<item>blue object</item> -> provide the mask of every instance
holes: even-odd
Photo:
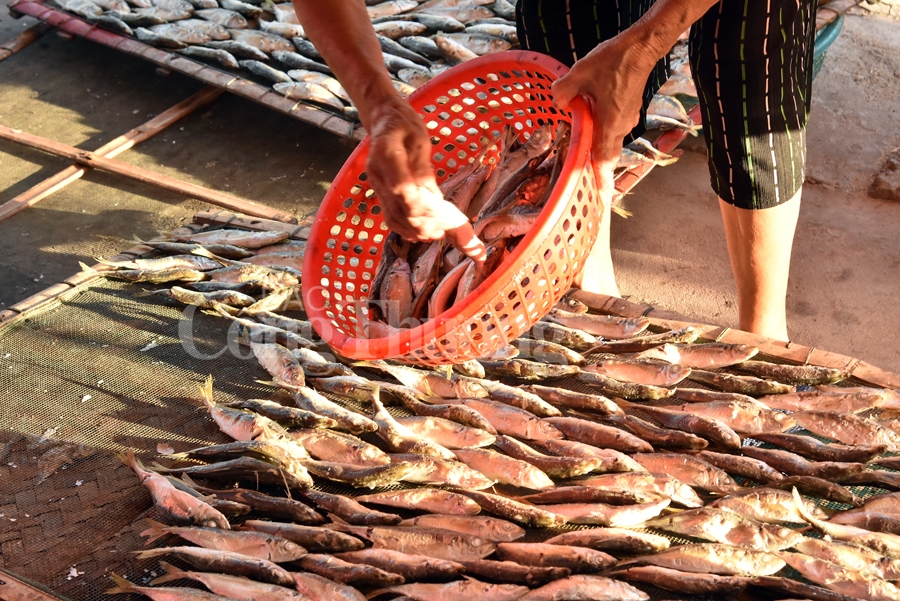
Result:
[[[845,16],[841,15],[834,21],[823,28],[817,33],[815,42],[813,62],[813,80],[817,76],[825,60],[826,54],[828,49],[838,36],[842,28]]]

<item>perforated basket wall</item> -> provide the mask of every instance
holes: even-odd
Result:
[[[317,332],[337,351],[349,357],[361,359],[392,358],[423,364],[448,364],[484,356],[517,337],[542,317],[566,293],[596,238],[602,207],[589,163],[591,120],[586,105],[577,98],[568,113],[554,108],[550,91],[551,83],[566,72],[566,66],[534,52],[520,51],[495,54],[468,61],[436,77],[410,97],[411,104],[423,115],[434,145],[433,161],[439,183],[473,160],[485,145],[494,145],[506,125],[512,125],[524,139],[544,123],[571,122],[572,138],[565,165],[548,202],[534,227],[502,265],[464,300],[436,318],[390,338],[364,339],[359,313],[367,314],[366,302],[388,229],[383,223],[380,204],[367,182],[365,166],[369,146],[367,138],[353,153],[330,188],[313,224],[303,270],[303,292],[306,309]],[[488,157],[495,160],[496,149],[491,147]]]

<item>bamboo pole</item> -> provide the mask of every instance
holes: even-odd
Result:
[[[16,36],[0,45],[0,61],[5,59],[28,46],[37,40],[52,27],[48,24],[43,22],[39,22]]]
[[[140,126],[118,137],[97,149],[94,153],[105,158],[112,158],[131,148],[138,143],[153,136],[188,114],[210,102],[224,92],[221,88],[205,87],[187,99],[177,104]],[[41,182],[0,206],[0,221],[6,219],[43,199],[83,176],[90,168],[77,165],[72,165]]]
[[[112,173],[182,195],[194,198],[250,215],[294,223],[298,221],[293,215],[272,209],[259,204],[224,193],[111,159],[48,139],[0,125],[0,138],[65,158],[79,164]]]

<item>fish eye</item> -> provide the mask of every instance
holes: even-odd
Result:
[[[485,541],[478,537],[474,537],[470,540],[473,546],[478,546],[483,545]]]
[[[295,543],[289,541],[284,544],[285,549],[290,550],[295,550],[297,546]]]

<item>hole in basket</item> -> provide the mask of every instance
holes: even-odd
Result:
[[[580,188],[577,192],[576,196],[579,202],[582,202],[583,200],[583,192]]]
[[[548,267],[547,271],[551,274],[555,272],[556,268],[556,263],[551,263]]]
[[[447,171],[442,168],[440,168],[436,170],[436,175],[439,179],[440,178],[444,177],[447,173]]]
[[[500,103],[495,100],[492,100],[487,103],[490,108],[495,109],[500,108]]]
[[[529,277],[527,277],[522,280],[521,281],[521,286],[525,287],[529,286],[530,282],[531,281]]]
[[[333,259],[333,254],[330,252],[325,252],[323,256],[323,260],[326,262],[331,262]]]
[[[336,246],[336,241],[334,238],[330,238],[326,243],[326,247],[330,249],[334,249]]]
[[[552,254],[551,250],[549,249],[547,249],[544,254],[543,257],[545,260],[549,260],[551,258]]]
[[[455,141],[460,144],[461,144],[465,143],[466,139],[465,135],[460,134],[455,137]]]
[[[335,272],[336,277],[341,278],[345,277],[344,276],[344,270],[341,268],[337,268],[336,267]],[[339,282],[335,282],[336,287]]]
[[[346,262],[346,257],[343,255],[339,255],[337,260],[337,264],[340,265],[344,265]]]
[[[370,255],[374,256],[378,254],[378,248],[374,246],[370,246],[368,251]]]
[[[359,266],[359,259],[355,257],[351,257],[349,261],[350,266],[355,267]]]
[[[568,231],[568,230],[571,225],[569,219],[565,219],[562,225],[562,227],[564,231]]]
[[[442,104],[446,104],[451,100],[446,96],[441,96],[436,99],[437,104],[444,105]]]
[[[329,279],[324,277],[320,279],[320,285],[327,287],[329,286]],[[326,268],[323,268],[323,273],[325,269]]]
[[[470,332],[475,330],[478,328],[478,324],[473,322],[468,325],[467,328]]]
[[[446,137],[450,135],[452,130],[448,127],[445,126],[440,129],[438,133],[442,136]]]
[[[366,281],[370,281],[372,278],[372,274],[369,272],[363,272],[362,275],[362,279]],[[363,290],[364,293],[367,290]]]
[[[485,329],[487,332],[491,332],[492,331],[496,328],[495,324],[488,324]]]
[[[485,92],[481,91],[477,93],[476,92],[476,97],[481,100],[486,100],[488,96]]]
[[[363,201],[358,204],[357,207],[359,213],[364,214],[367,212],[368,208],[368,203],[367,203]]]
[[[502,302],[498,302],[500,303],[495,304],[494,309],[495,312],[499,312],[500,311],[504,308],[505,304]]]
[[[463,106],[461,104],[457,103],[450,107],[452,111],[458,113],[462,111],[463,110]]]
[[[444,121],[448,120],[450,116],[449,113],[445,112],[441,112],[443,113],[438,114],[438,118],[443,121]]]
[[[571,233],[567,239],[567,244],[570,246],[574,244],[575,240],[575,235]]]
[[[579,218],[576,222],[576,230],[580,231],[582,227],[582,220],[580,219]]]
[[[448,143],[443,146],[443,148],[446,152],[450,152],[456,148],[455,144],[449,143]]]
[[[344,232],[344,234],[347,239],[351,239],[353,238],[355,234],[355,230],[352,228],[347,228]]]
[[[342,251],[346,252],[349,251],[350,247],[348,242],[342,242],[340,247]]]
[[[438,127],[439,123],[435,120],[431,120],[426,123],[426,128],[432,130]]]
[[[570,209],[570,212],[573,217],[576,216],[577,212],[576,206],[574,205],[572,205]]]
[[[355,254],[362,254],[363,250],[363,248],[361,245],[357,244],[358,245],[354,245],[353,249]]]
[[[558,234],[557,234],[554,239],[554,245],[557,246],[561,243],[562,239],[560,235]]]
[[[448,167],[451,168],[455,168],[458,164],[456,160],[451,158],[447,162]],[[464,151],[459,151],[458,155],[460,159],[465,159],[466,155]]]
[[[507,295],[508,300],[514,300],[518,295],[518,293],[514,290]]]
[[[347,198],[343,201],[342,206],[345,208],[350,208],[354,202],[352,198]]]
[[[360,287],[360,292],[366,294],[369,292],[369,285],[367,284],[362,284]],[[366,275],[368,274],[364,274],[364,276]]]
[[[460,85],[460,87],[468,91],[474,89],[475,85],[469,82],[465,82]]]
[[[321,273],[324,275],[329,275],[331,271],[330,267],[324,264],[321,268]]]
[[[523,96],[517,93],[513,93],[512,98],[517,102],[524,102],[524,100]]]
[[[483,335],[480,333],[476,333],[476,334],[472,336],[473,340],[479,341],[483,339]]]
[[[443,153],[438,152],[433,155],[433,159],[435,162],[439,162],[443,161],[444,157]]]
[[[588,208],[585,204],[583,207],[582,205],[582,213],[583,217],[587,217],[589,210],[588,212]]]
[[[375,193],[373,189],[369,189],[365,191],[364,197],[370,199],[374,197]]]
[[[481,316],[481,320],[482,322],[486,322],[490,321],[491,317],[491,315],[489,314],[485,314]]]
[[[358,237],[360,241],[364,241],[368,240],[369,233],[366,231],[362,230],[361,232],[360,230]]]
[[[426,105],[422,110],[427,113],[431,113],[438,109],[435,105]]]
[[[558,257],[560,260],[564,260],[566,256],[566,250],[564,247],[560,248],[558,253]]]
[[[513,311],[519,311],[522,306],[522,304],[521,302],[517,302],[512,306]]]
[[[364,268],[367,269],[372,269],[374,266],[374,261],[371,259],[367,259],[364,263]],[[351,260],[351,264],[355,267],[356,265],[352,263],[353,260]]]
[[[532,270],[533,274],[537,275],[540,270],[540,266],[539,264],[535,264]]]
[[[331,235],[338,235],[341,231],[341,227],[337,225],[333,226],[332,227],[329,231]]]
[[[384,235],[380,233],[373,235],[373,239],[372,241],[377,244],[382,242],[384,238]]]
[[[359,194],[363,187],[358,184],[354,184],[350,189],[350,193],[351,195],[355,195]]]
[[[350,279],[355,279],[357,278],[357,274],[356,272],[352,270],[348,270],[347,274],[347,278]],[[354,291],[351,287],[353,283],[347,283],[347,290],[350,291]]]

